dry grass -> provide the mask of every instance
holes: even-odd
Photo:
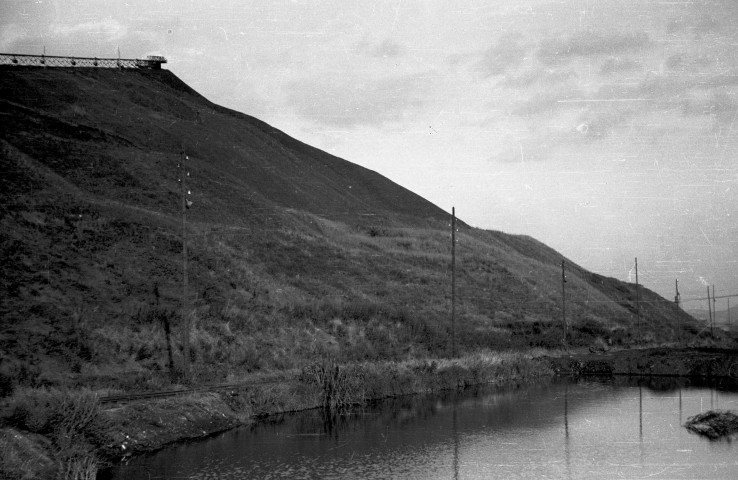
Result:
[[[53,478],[55,473],[55,462],[50,458],[46,443],[41,437],[26,433],[10,428],[2,428],[0,432],[0,478],[11,480],[31,480]]]
[[[17,391],[9,402],[8,413],[4,421],[13,427],[23,431],[41,434],[50,440],[50,454],[56,464],[57,478],[68,480],[87,480],[95,478],[99,463],[99,459],[96,452],[99,445],[103,444],[107,423],[100,410],[96,395],[86,391],[72,392],[63,390],[45,389],[26,389]]]
[[[415,393],[435,391],[452,388],[460,388],[485,383],[500,383],[512,380],[528,380],[540,376],[550,375],[551,371],[544,362],[537,362],[532,355],[510,352],[482,351],[452,359],[413,359],[395,362],[370,362],[341,364],[334,359],[323,359],[305,367],[300,376],[302,382],[317,389],[319,393],[319,404],[330,416],[351,405],[360,404],[368,400]]]

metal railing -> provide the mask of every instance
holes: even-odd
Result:
[[[60,56],[34,55],[0,53],[0,65],[34,66],[47,67],[81,67],[114,68],[143,68],[160,69],[162,63],[166,63],[165,57],[155,57],[144,59],[132,59]]]
[[[233,390],[246,389],[266,385],[282,383],[290,380],[286,378],[277,378],[257,381],[238,383],[211,385],[205,385],[191,388],[139,393],[116,394],[99,397],[99,402],[103,404],[112,403],[117,403],[171,397],[199,393],[216,392],[226,390]]]

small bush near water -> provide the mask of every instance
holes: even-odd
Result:
[[[95,446],[102,445],[106,422],[100,411],[97,396],[88,392],[73,393],[68,391],[39,389],[18,391],[10,400],[10,405],[4,422],[20,430],[43,435],[50,440],[51,455],[57,461],[57,477],[66,480],[80,480],[95,479],[99,461]]]

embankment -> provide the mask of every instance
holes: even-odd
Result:
[[[93,460],[98,467],[123,460],[130,456],[155,451],[170,443],[205,437],[271,414],[321,407],[336,411],[346,406],[382,398],[490,383],[523,382],[553,374],[547,362],[541,361],[528,354],[487,352],[468,355],[457,359],[411,360],[400,362],[382,362],[342,365],[328,361],[309,365],[291,380],[236,389],[224,392],[193,394],[189,396],[136,402],[100,407],[95,434],[85,437],[86,442],[94,439]],[[59,472],[69,468],[59,451],[58,438],[45,434],[54,430],[53,420],[57,414],[52,409],[42,415],[50,420],[37,429],[38,422],[28,422],[32,411],[11,405],[5,418],[5,426],[0,435],[14,440],[3,443],[7,447],[0,457],[0,478],[50,478],[49,471]],[[21,454],[27,444],[32,444],[39,453],[52,462],[54,469],[46,462],[44,472],[34,471],[36,464],[25,460]],[[75,456],[74,463],[89,466],[88,461]],[[26,412],[22,420],[17,414],[18,410]]]
[[[344,407],[382,398],[470,386],[485,383],[521,382],[553,374],[547,362],[542,362],[529,355],[517,353],[477,353],[457,359],[413,360],[401,362],[370,363],[342,365],[331,362],[316,363],[307,367],[292,380],[235,389],[225,392],[201,394],[180,398],[132,403],[107,409],[105,413],[111,420],[111,426],[103,452],[108,459],[116,460],[131,455],[153,451],[169,443],[206,436],[273,414],[322,407],[336,411]]]
[[[698,378],[738,378],[738,351],[732,349],[706,348],[661,347],[657,348],[639,349],[557,356],[548,358],[553,371],[559,374],[584,375],[616,375],[671,376]]]
[[[327,406],[335,408],[381,398],[489,383],[502,383],[514,381],[530,381],[538,377],[556,374],[585,375],[589,374],[606,375],[669,376],[707,379],[732,377],[738,379],[738,353],[734,350],[710,348],[649,348],[596,353],[565,354],[558,356],[539,356],[517,353],[494,354],[488,353],[474,354],[453,360],[449,359],[343,365],[331,363],[313,364],[292,381],[240,389],[218,394],[204,394],[194,397],[135,403],[111,408],[107,412],[114,420],[115,429],[110,434],[111,443],[107,446],[108,457],[113,458],[152,451],[173,442],[205,436],[272,414]]]

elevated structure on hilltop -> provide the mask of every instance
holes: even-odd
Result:
[[[84,57],[61,56],[33,55],[0,53],[0,65],[32,66],[49,67],[82,67],[105,68],[136,68],[161,69],[161,65],[168,62],[165,57],[152,55],[148,56],[144,59],[135,59]]]

